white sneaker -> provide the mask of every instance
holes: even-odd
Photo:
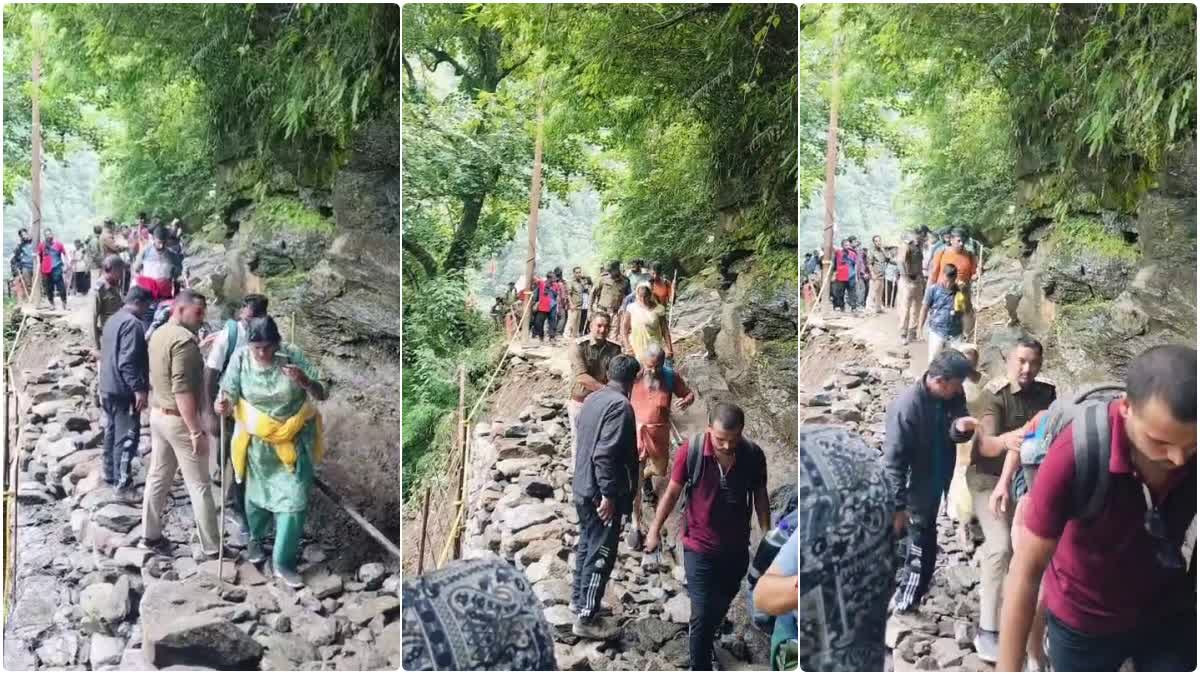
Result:
[[[998,633],[990,631],[978,630],[973,642],[973,645],[978,657],[986,663],[995,664],[998,658]]]

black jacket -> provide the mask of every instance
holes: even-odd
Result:
[[[619,391],[607,386],[590,394],[585,400],[576,418],[576,460],[573,488],[575,499],[583,501],[597,500],[601,496],[609,497],[622,513],[632,513],[634,481],[638,467],[634,410],[628,399]]]
[[[148,375],[148,351],[144,327],[139,318],[123,307],[105,323],[101,340],[100,394],[132,398],[135,392],[149,390]]]
[[[974,433],[961,433],[953,428],[953,420],[968,415],[965,396],[960,394],[949,400],[937,399],[926,389],[923,375],[920,380],[903,391],[888,407],[886,416],[885,459],[892,489],[893,506],[896,511],[914,509],[924,513],[936,508],[940,497],[948,489],[956,460],[955,444],[969,440]]]

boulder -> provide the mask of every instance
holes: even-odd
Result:
[[[360,567],[358,573],[358,578],[365,586],[365,590],[376,590],[380,588],[387,575],[386,567],[380,563],[367,563]]]
[[[951,638],[940,638],[933,643],[931,651],[931,656],[935,659],[939,669],[943,669],[959,665],[967,654],[967,652],[957,644],[955,640]]]
[[[63,423],[67,430],[74,432],[82,432],[88,430],[91,426],[91,421],[86,417],[79,415],[71,415],[64,420]]]
[[[317,599],[326,599],[341,594],[343,590],[343,578],[339,575],[333,574],[322,568],[308,571],[304,576],[304,583]]]
[[[544,432],[530,434],[525,441],[528,454],[543,455],[554,455],[556,451],[556,447],[551,436]],[[552,425],[556,427],[559,425]]]
[[[269,656],[274,655],[283,657],[289,662],[298,666],[308,661],[316,660],[318,657],[317,648],[299,636],[287,634],[267,634],[260,637],[260,642],[266,649]]]
[[[237,566],[235,561],[225,560],[223,566],[219,567],[220,560],[208,560],[201,563],[197,566],[199,572],[210,575],[215,579],[220,568],[222,579],[227,583],[233,584],[237,582],[238,576]]]
[[[669,621],[680,624],[687,624],[690,619],[690,600],[685,594],[679,594],[666,602],[663,606],[663,616]]]
[[[525,470],[538,468],[544,465],[544,460],[540,458],[517,458],[498,461],[495,466],[497,472],[507,478],[515,477]]]
[[[665,621],[658,618],[651,617],[634,621],[625,628],[626,635],[637,643],[639,649],[646,652],[653,652],[664,644],[673,639],[685,631],[684,627],[677,623]]]
[[[116,503],[111,503],[104,506],[92,515],[93,519],[101,525],[116,532],[127,533],[141,523],[141,510],[132,506]]]
[[[18,576],[16,580],[15,601],[4,627],[6,638],[16,638],[31,639],[42,633],[53,624],[53,618],[59,603],[59,594],[60,582],[56,577],[36,574],[25,578]]]
[[[72,404],[70,400],[60,400],[42,402],[32,406],[30,412],[34,418],[40,418],[45,420],[55,416],[59,410],[68,409]]]
[[[331,644],[336,641],[338,632],[336,622],[332,619],[326,618],[308,610],[297,610],[291,617],[291,629],[294,633],[307,641],[315,647],[319,647]]]
[[[522,490],[525,494],[539,499],[543,499],[552,497],[554,493],[554,486],[547,481],[541,478],[530,478],[525,480],[521,484]]]
[[[169,620],[158,622],[143,621],[143,651],[148,662],[161,669],[175,665],[198,666],[219,669],[256,669],[263,653],[263,647],[228,619],[211,613],[203,612],[199,614],[181,614]]]
[[[79,642],[78,635],[73,632],[59,632],[43,640],[35,652],[43,667],[58,668],[69,666],[76,663],[77,656],[79,649]]]
[[[507,438],[522,438],[528,436],[530,432],[528,425],[519,423],[517,424],[512,424],[506,427],[503,432],[503,436]]]
[[[120,662],[125,646],[125,640],[119,637],[112,637],[97,633],[92,635],[89,652],[89,660],[92,670],[99,670],[101,666],[115,665]]]
[[[86,587],[80,595],[80,606],[86,617],[93,619],[103,624],[114,626],[122,621],[129,612],[129,580],[123,574],[115,584],[105,583],[97,583]]]
[[[527,528],[541,524],[548,523],[558,517],[558,507],[553,504],[527,504],[513,508],[505,513],[502,521],[505,528],[514,533],[519,532]]]
[[[378,616],[385,616],[398,610],[400,605],[399,597],[385,595],[374,598],[364,598],[357,596],[347,602],[341,611],[353,624],[360,626],[368,624],[371,620]]]
[[[516,555],[516,559],[521,565],[528,566],[548,556],[558,557],[563,548],[562,540],[561,539],[544,539],[535,541],[520,549]]]
[[[572,583],[567,579],[545,579],[533,585],[533,591],[544,606],[550,606],[570,603],[572,592]]]
[[[119,547],[114,554],[114,561],[122,567],[141,568],[152,553],[147,550],[134,547]]]

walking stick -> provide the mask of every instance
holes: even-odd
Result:
[[[223,591],[223,566],[224,544],[224,531],[225,525],[224,514],[226,498],[226,477],[224,455],[225,427],[223,417],[218,419],[220,424],[218,456],[221,474],[221,497],[219,531],[219,543],[218,586],[219,596]]]

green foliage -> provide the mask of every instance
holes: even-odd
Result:
[[[1056,248],[1067,250],[1078,250],[1082,249],[1095,252],[1110,258],[1135,262],[1139,256],[1137,248],[1125,241],[1122,237],[1107,230],[1101,222],[1093,218],[1074,216],[1062,221],[1056,222],[1048,241]]]
[[[114,214],[123,218],[140,210],[160,208],[195,220],[212,210],[218,163],[236,161],[254,162],[261,183],[280,170],[313,187],[327,188],[337,167],[345,162],[352,133],[360,125],[398,103],[400,79],[399,10],[395,5],[334,4],[272,5],[175,4],[109,5],[55,4],[6,8],[6,58],[12,42],[25,59],[30,10],[45,13],[43,118],[57,110],[67,137],[82,138],[101,150]],[[27,62],[5,59],[6,115],[24,115],[28,105],[10,105],[8,85],[28,70]],[[9,131],[6,123],[6,152],[14,152]]]
[[[886,133],[877,135],[903,162],[906,171],[917,176],[906,196],[914,204],[913,221],[939,225],[966,225],[997,242],[1034,216],[1063,220],[1071,211],[1109,209],[1130,213],[1162,167],[1166,151],[1195,135],[1195,7],[1190,5],[1112,5],[1059,3],[1024,5],[847,5],[804,33],[815,43],[810,52],[834,51],[839,39],[847,62],[843,93],[850,105],[842,118],[855,125],[856,104],[875,102],[919,128],[897,137]]]
[[[499,357],[494,326],[490,320],[469,306],[470,288],[463,275],[455,271],[423,283],[417,297],[410,296],[404,306],[403,376],[402,387],[403,406],[404,490],[407,496],[427,480],[436,479],[438,467],[444,466],[452,441],[453,413],[458,401],[457,368],[461,364],[467,368],[468,401],[474,401],[482,384]]]
[[[271,196],[255,204],[254,215],[254,222],[271,230],[284,229],[331,234],[334,229],[334,222],[293,198],[278,196]]]

